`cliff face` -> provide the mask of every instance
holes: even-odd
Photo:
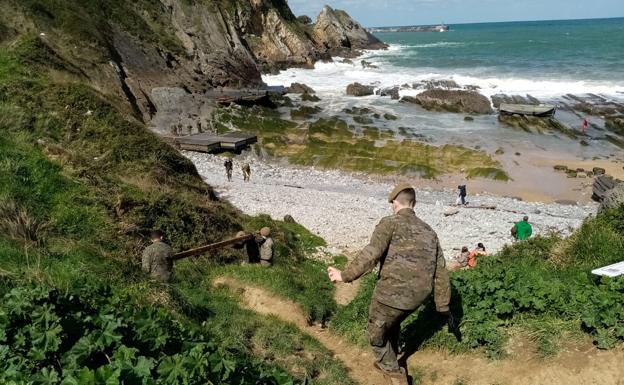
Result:
[[[311,67],[316,60],[329,59],[329,54],[339,54],[363,48],[381,48],[380,42],[370,36],[354,21],[343,12],[325,8],[314,26],[302,24],[291,12],[285,0],[218,0],[210,1],[188,0],[108,0],[103,2],[94,0],[0,0],[0,37],[9,40],[25,34],[36,36],[73,68],[67,70],[102,93],[126,102],[135,116],[163,134],[200,132],[210,125],[213,102],[205,95],[207,91],[220,87],[242,88],[262,86],[261,73],[296,66]]]
[[[312,67],[315,62],[321,60],[331,60],[331,56],[353,57],[358,55],[360,50],[367,49],[385,49],[387,46],[365,30],[345,12],[340,10],[335,10],[328,6],[324,7],[314,24],[305,24],[298,20],[292,13],[284,0],[252,0],[248,2],[238,2],[237,7],[237,18],[241,21],[240,28],[247,43],[260,66],[262,71],[271,72],[290,67]]]
[[[341,10],[335,10],[328,6],[325,6],[319,15],[313,27],[313,38],[315,42],[333,56],[354,56],[358,54],[358,50],[367,49],[384,49],[388,46],[368,32],[345,12]]]

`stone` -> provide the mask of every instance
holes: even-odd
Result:
[[[593,167],[592,172],[596,175],[603,175],[607,172],[606,171],[604,168],[598,167]]]
[[[385,118],[383,119],[390,120],[398,120],[398,117],[395,115],[388,113],[384,113],[383,117]]]
[[[326,5],[319,14],[317,18],[311,33],[313,39],[317,46],[326,47],[328,53],[332,56],[344,56],[345,52],[353,56],[354,51],[366,49],[386,49],[388,46],[371,34],[345,12],[341,10],[336,10]]]
[[[470,116],[465,116],[464,118],[464,122],[465,121],[471,122],[474,121],[474,118]]]
[[[606,210],[619,208],[624,205],[624,183],[620,183],[612,189],[607,191],[601,204],[600,203],[599,211],[603,211]]]
[[[384,88],[379,91],[379,95],[382,96],[390,96],[392,100],[398,100],[400,97],[399,91],[399,87],[395,86],[396,87]]]
[[[317,102],[321,100],[318,96],[306,92],[302,94],[302,101],[304,101]]]
[[[498,148],[495,152],[496,155],[501,155],[505,153],[504,149],[502,148]]]
[[[378,66],[372,64],[372,63],[365,60],[361,60],[360,64],[361,64],[364,69],[368,68],[373,69],[378,69]]]
[[[457,90],[432,89],[423,92],[413,97],[403,97],[401,101],[417,104],[428,110],[437,111],[443,111],[461,113],[488,114],[493,112],[489,100],[484,96],[475,91]]]
[[[374,93],[374,88],[373,86],[363,85],[359,83],[355,83],[349,84],[346,89],[346,94],[351,96],[355,96],[357,97],[373,95]]]
[[[283,221],[287,223],[297,223],[294,218],[290,215],[289,216],[288,214],[284,216]]]
[[[302,83],[293,82],[289,88],[288,86],[287,93],[298,94],[313,94],[316,92],[312,88]]]
[[[555,169],[553,170],[566,172],[568,171],[568,167],[564,165],[555,165],[553,168]]]

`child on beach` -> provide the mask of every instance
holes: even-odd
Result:
[[[476,267],[477,263],[477,257],[482,256],[486,256],[487,254],[486,250],[483,244],[484,243],[478,243],[476,248],[471,252],[470,253],[468,257],[468,263],[467,263],[469,268],[473,268]]]

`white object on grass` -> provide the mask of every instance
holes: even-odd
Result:
[[[622,275],[624,275],[624,261],[596,269],[592,270],[592,273],[596,275],[612,277],[616,277]]]

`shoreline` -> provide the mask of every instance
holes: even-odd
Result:
[[[181,152],[195,164],[201,176],[213,187],[220,198],[226,199],[243,212],[250,215],[267,214],[280,221],[286,215],[291,215],[298,222],[325,239],[332,253],[353,252],[366,245],[375,226],[381,218],[392,213],[385,198],[395,183],[360,174],[351,174],[340,171],[291,166],[265,162],[248,153],[234,158],[234,180],[227,183],[223,167],[223,157],[207,154]],[[490,253],[498,251],[506,244],[511,243],[510,228],[524,215],[528,215],[534,226],[534,235],[555,232],[567,237],[588,216],[595,213],[597,205],[593,204],[575,206],[552,203],[528,202],[487,194],[471,194],[468,198],[471,203],[477,205],[497,205],[496,210],[460,208],[458,213],[448,217],[443,214],[455,203],[456,193],[449,190],[437,191],[431,188],[414,186],[417,190],[417,200],[416,213],[434,228],[439,235],[446,258],[452,258],[462,246],[474,247],[477,242],[483,242]],[[239,166],[244,162],[250,162],[252,171],[251,183],[243,182]]]

